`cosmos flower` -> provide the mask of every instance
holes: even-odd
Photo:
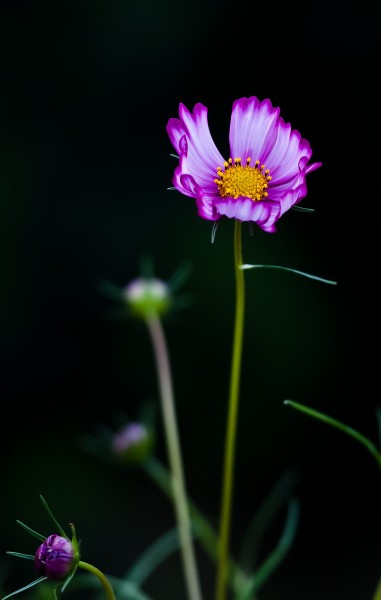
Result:
[[[45,576],[49,579],[54,580],[61,580],[71,571],[76,561],[74,548],[71,542],[67,539],[56,534],[52,534],[39,546],[36,552],[34,561],[36,570],[40,575]]]
[[[237,99],[233,105],[230,126],[230,157],[226,160],[217,149],[209,130],[206,107],[200,103],[196,104],[192,113],[181,103],[179,107],[179,118],[169,118],[166,130],[179,158],[179,164],[174,173],[173,185],[182,194],[195,198],[199,216],[215,222],[223,216],[241,221],[255,222],[263,231],[272,232],[276,230],[275,224],[282,215],[307,195],[306,175],[321,166],[321,162],[309,164],[312,153],[309,142],[280,117],[280,108],[274,108],[268,99],[260,101],[255,97]]]

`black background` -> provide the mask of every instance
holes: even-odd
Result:
[[[156,374],[147,332],[138,322],[110,318],[111,300],[99,292],[98,281],[106,279],[122,287],[139,274],[141,256],[151,254],[157,276],[167,280],[183,263],[193,265],[183,290],[193,298],[192,305],[164,321],[172,365],[188,492],[216,525],[218,521],[234,302],[232,221],[223,221],[211,245],[211,223],[197,217],[194,201],[169,190],[175,164],[165,128],[168,118],[177,116],[179,101],[191,109],[197,101],[208,106],[210,130],[223,155],[227,155],[230,112],[235,98],[254,95],[280,106],[282,116],[312,144],[313,158],[324,165],[308,177],[308,195],[302,205],[316,210],[311,215],[290,211],[279,221],[277,234],[244,231],[244,261],[287,266],[338,281],[337,287],[274,271],[247,272],[247,305],[231,551],[236,554],[253,513],[285,472],[294,468],[300,477],[296,492],[302,506],[297,536],[289,555],[260,592],[261,600],[286,599],[371,600],[381,573],[379,552],[380,522],[380,472],[372,456],[354,440],[283,405],[287,397],[321,410],[356,428],[377,443],[376,407],[379,403],[379,330],[378,267],[379,241],[378,143],[379,99],[377,70],[379,65],[378,25],[372,4],[318,2],[265,3],[120,1],[102,2],[2,2],[0,16],[0,123],[1,323],[2,489],[0,519],[4,592],[10,592],[34,579],[30,564],[5,555],[6,549],[34,553],[35,543],[16,523],[16,518],[47,534],[51,532],[37,495],[43,494],[62,523],[74,521],[82,541],[83,559],[111,574],[122,576],[134,559],[175,521],[171,506],[144,474],[100,463],[83,451],[79,439],[124,411],[134,419],[147,399],[158,403]],[[147,583],[145,590],[157,600],[185,597],[180,561],[175,555]],[[197,549],[205,598],[213,597],[215,570],[201,548]],[[264,555],[279,539],[284,519],[283,512],[267,533]],[[156,454],[166,463],[165,445],[159,411]]]

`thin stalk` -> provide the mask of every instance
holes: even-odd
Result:
[[[174,502],[181,545],[183,565],[189,600],[201,600],[201,593],[193,545],[185,485],[176,417],[170,365],[164,333],[160,319],[153,314],[145,319],[151,338],[155,355],[161,400],[168,455],[172,474],[172,481]]]
[[[195,532],[200,542],[207,553],[214,562],[217,559],[218,535],[208,520],[202,513],[191,499],[188,496],[188,506],[192,524]],[[146,472],[159,487],[166,496],[173,500],[173,493],[169,471],[156,458],[152,456],[143,463],[143,467]],[[248,578],[237,563],[230,557],[229,561],[228,580],[233,591],[236,593],[246,584]]]
[[[373,597],[373,600],[381,600],[381,578],[378,584],[377,588]]]
[[[106,596],[107,600],[117,600],[112,587],[109,581],[105,575],[99,569],[92,565],[88,563],[83,561],[79,561],[78,566],[97,576],[102,586]]]
[[[234,256],[236,291],[235,321],[233,343],[231,371],[229,399],[227,427],[226,431],[222,497],[218,556],[216,589],[215,596],[216,600],[224,600],[226,596],[228,575],[228,562],[231,522],[232,504],[234,481],[234,471],[236,436],[240,380],[244,318],[245,298],[244,275],[242,267],[242,223],[235,220],[234,241]]]

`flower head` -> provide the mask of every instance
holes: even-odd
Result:
[[[153,277],[149,278],[140,277],[135,279],[124,288],[123,293],[124,298],[131,310],[136,316],[146,318],[154,314],[161,316],[169,309],[171,302],[170,290],[167,284],[161,280]]]
[[[49,579],[54,580],[61,580],[69,574],[76,562],[76,554],[73,545],[68,539],[53,533],[39,546],[35,554],[34,562],[36,570],[40,575],[45,576]]]
[[[207,118],[207,108],[198,102],[191,113],[182,103],[179,107],[179,119],[171,118],[167,125],[167,133],[179,157],[179,166],[175,169],[173,184],[179,192],[196,199],[198,214],[204,219],[216,221],[223,216],[241,221],[256,222],[260,228],[268,232],[275,232],[275,222],[289,209],[304,198],[307,194],[306,175],[321,166],[321,163],[308,164],[312,154],[310,144],[294,129],[280,117],[280,108],[274,108],[268,99],[260,101],[255,97],[237,99],[233,105],[230,126],[230,157],[226,160],[219,152],[210,134]]]
[[[111,440],[111,446],[112,452],[124,462],[128,463],[139,464],[149,456],[151,452],[153,444],[153,434],[144,423],[136,422],[130,422],[122,428],[119,432],[115,434]]]

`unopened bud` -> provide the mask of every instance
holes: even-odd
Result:
[[[154,278],[147,279],[145,278],[137,278],[125,287],[123,291],[123,295],[127,303],[135,315],[141,317],[146,318],[153,315],[160,316],[167,312],[171,304],[171,300],[169,288],[166,283],[161,280]]]

